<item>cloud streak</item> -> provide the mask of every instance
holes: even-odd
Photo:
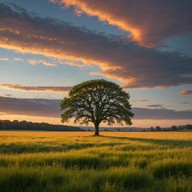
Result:
[[[147,108],[163,108],[165,107],[161,104],[150,104],[152,105],[147,105]]]
[[[21,99],[17,98],[1,97],[0,95],[0,106],[1,104],[0,113],[1,113],[13,115],[20,115],[33,116],[52,117],[59,117],[60,115],[60,100],[39,99]]]
[[[0,61],[8,61],[8,58],[0,58]]]
[[[28,59],[18,58],[14,58],[13,61],[17,61],[18,63],[18,61],[22,62],[26,62],[32,65],[36,65],[39,64],[50,67],[54,67],[58,65],[52,62],[49,62],[45,60],[35,59]],[[65,64],[61,62],[62,61],[57,60],[57,63],[61,64]]]
[[[142,100],[133,100],[133,102],[138,103],[148,102],[149,101],[144,99]]]
[[[60,109],[60,100],[44,99],[27,99],[19,98],[1,97],[0,95],[0,113],[6,114],[23,115],[32,116],[53,117],[60,117],[61,112]],[[133,108],[133,112],[135,113],[134,119],[191,119],[192,117],[192,111],[178,111],[166,109],[159,109],[139,108]]]
[[[27,60],[28,63],[32,65],[43,64],[41,65],[52,67],[56,66],[56,64],[48,62],[44,60],[36,60],[32,59],[34,60]]]
[[[181,104],[187,105],[192,103],[190,102],[183,102]]]
[[[192,95],[192,90],[182,90],[180,93],[180,94],[185,95]]]
[[[192,119],[192,111],[178,111],[167,109],[158,109],[140,108],[133,108],[133,112],[135,113],[135,119],[156,119],[163,120],[168,119],[172,120],[185,119]]]
[[[71,89],[71,87],[54,86],[25,86],[10,84],[0,84],[0,88],[3,89],[15,90],[29,92],[51,92],[61,94],[68,93]]]
[[[79,13],[83,12],[90,16],[96,16],[102,21],[108,22],[109,24],[117,26],[122,29],[131,33],[132,38],[141,44],[145,46],[153,46],[157,45],[162,41],[166,39],[174,36],[183,35],[192,32],[192,27],[191,22],[192,18],[192,14],[191,10],[192,4],[191,0],[187,0],[183,1],[179,0],[157,0],[153,1],[149,0],[142,1],[144,0],[119,0],[121,1],[113,0],[93,0],[89,1],[85,0],[49,0],[52,2],[58,2],[68,7],[73,5],[75,8],[75,12]]]
[[[85,65],[96,65],[100,67],[102,71],[93,73],[92,74],[102,75],[106,77],[116,79],[123,83],[123,88],[133,88],[166,87],[192,83],[192,58],[189,58],[178,53],[171,53],[161,52],[155,49],[142,47],[135,43],[134,42],[125,40],[120,37],[105,36],[94,32],[82,27],[75,27],[68,23],[63,22],[50,18],[42,18],[38,16],[32,16],[25,11],[25,10],[14,5],[7,5],[0,3],[0,47],[3,48],[19,51],[23,53],[41,54],[48,57],[52,57],[61,60],[75,61],[68,63],[69,65],[76,66],[76,61],[79,61]]]

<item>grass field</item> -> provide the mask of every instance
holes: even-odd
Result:
[[[98,137],[91,136],[94,133],[72,132],[70,133],[64,132],[5,132],[0,132],[0,192],[101,192],[125,192],[129,191],[138,192],[192,192],[192,132],[159,132],[111,133],[100,133],[104,136]]]

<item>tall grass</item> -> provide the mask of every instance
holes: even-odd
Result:
[[[192,192],[192,133],[183,132],[179,133],[103,133],[104,137],[94,137],[89,133],[73,133],[25,132],[0,132],[0,191],[5,192],[39,192],[43,191],[50,192],[54,191],[75,192],[123,192],[127,191],[140,192],[162,192]]]

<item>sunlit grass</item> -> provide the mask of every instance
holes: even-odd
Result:
[[[153,133],[149,132],[119,133],[120,132],[102,133],[101,137],[92,136],[92,132],[0,132],[0,191],[16,191],[20,192],[25,191],[64,191],[68,192],[81,191],[92,192],[100,191],[109,192],[141,191],[145,192],[152,191],[192,191],[192,132],[167,132],[169,133],[157,132]]]

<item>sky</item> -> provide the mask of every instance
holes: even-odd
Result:
[[[192,14],[191,10],[192,4],[191,0],[152,0],[94,0],[90,1],[82,0],[0,0],[0,119],[19,120],[24,120],[36,122],[45,122],[57,124],[61,124],[60,102],[68,93],[73,86],[87,80],[94,79],[104,79],[112,81],[118,84],[130,94],[130,101],[134,115],[132,127],[148,127],[155,126],[168,127],[174,125],[192,124]],[[74,125],[72,120],[69,125]]]

